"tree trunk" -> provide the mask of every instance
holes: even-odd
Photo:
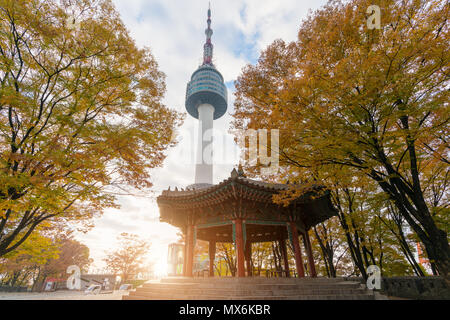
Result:
[[[399,176],[398,172],[389,161],[382,147],[375,140],[375,145],[377,149],[380,163],[384,166],[390,177],[386,180],[374,170],[368,175],[378,183],[383,190],[393,201],[399,211],[424,245],[430,262],[434,262],[439,273],[445,280],[446,284],[450,289],[450,247],[448,241],[446,232],[438,228],[432,217],[425,201],[423,192],[421,187],[415,147],[415,141],[409,133],[409,117],[407,115],[399,117],[403,127],[407,133],[405,137],[409,159],[410,168],[409,173],[412,181],[406,184]]]
[[[314,233],[317,240],[321,249],[321,253],[325,266],[327,275],[330,279],[331,277],[335,278],[336,276],[336,270],[334,266],[334,251],[332,246],[327,240],[326,242],[322,239],[317,230],[315,226],[314,229]],[[322,228],[326,228],[323,226],[322,224]]]
[[[368,277],[366,272],[360,247],[359,246],[359,241],[355,244],[350,233],[349,228],[344,215],[341,211],[338,216],[342,227],[343,227],[347,242],[353,262],[360,272],[363,278],[366,279]]]

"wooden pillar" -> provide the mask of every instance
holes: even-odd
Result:
[[[290,277],[289,264],[287,252],[286,242],[285,239],[280,239],[279,242],[284,263],[285,273],[286,277]]]
[[[183,256],[183,268],[182,273],[183,271],[183,276],[185,276],[187,275],[186,270],[187,272],[186,268],[187,264],[187,233],[186,231],[185,237],[185,241]]]
[[[194,226],[190,224],[187,228],[187,235],[186,239],[187,245],[187,252],[186,257],[187,255],[186,262],[186,275],[184,276],[191,277],[193,276],[193,268],[194,248]]]
[[[305,277],[304,270],[302,256],[298,238],[299,237],[297,229],[295,222],[290,222],[290,226],[292,234],[295,260],[296,264],[296,268],[298,276],[299,277]]]
[[[214,240],[210,240],[212,241],[209,241],[209,275],[210,277],[214,277],[214,263],[216,248],[216,243]]]
[[[251,242],[247,240],[245,246],[245,258],[246,262],[247,276],[252,276],[252,265],[251,261],[252,251]]]
[[[302,234],[304,242],[307,255],[308,259],[308,264],[310,271],[311,278],[312,277],[317,277],[314,260],[312,252],[312,249],[308,232],[306,230],[305,233]]]
[[[237,259],[237,276],[240,277],[245,277],[244,247],[243,234],[243,230],[242,219],[236,219],[235,221],[234,219],[236,236]]]

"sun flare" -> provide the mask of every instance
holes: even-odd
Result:
[[[166,261],[159,261],[155,264],[154,269],[155,275],[158,277],[162,277],[167,276],[168,272],[168,265]]]

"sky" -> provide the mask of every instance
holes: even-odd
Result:
[[[178,145],[167,151],[167,157],[162,167],[152,170],[153,189],[145,196],[122,196],[117,199],[121,209],[106,209],[102,216],[94,220],[95,227],[85,234],[78,234],[77,239],[89,247],[91,256],[94,260],[91,271],[98,271],[105,267],[103,260],[105,252],[113,250],[116,246],[116,237],[123,232],[134,233],[152,243],[147,259],[155,263],[157,271],[164,272],[168,244],[177,240],[178,229],[167,224],[159,222],[159,212],[156,202],[156,197],[170,186],[186,187],[194,182],[195,154],[195,145],[197,129],[197,120],[187,115],[184,105],[186,85],[191,75],[198,67],[202,60],[208,5],[208,0],[112,0],[116,7],[124,23],[139,47],[149,47],[158,63],[160,71],[165,72],[167,89],[164,102],[169,107],[186,114],[185,122],[178,130],[177,137]],[[326,4],[325,0],[216,0],[211,2],[214,55],[214,63],[223,76],[228,90],[228,109],[226,114],[214,122],[214,128],[225,133],[229,131],[234,99],[234,83],[243,67],[248,64],[255,64],[261,51],[278,38],[287,41],[295,40],[301,22],[308,14]],[[223,150],[232,155],[214,166],[214,184],[229,177],[231,170],[238,165],[238,150],[230,135],[225,135],[224,140],[214,145],[214,151],[217,155]]]

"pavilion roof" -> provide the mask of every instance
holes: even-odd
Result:
[[[213,194],[230,185],[240,185],[251,189],[257,192],[261,192],[267,195],[272,194],[278,194],[280,191],[298,188],[300,185],[292,184],[272,183],[248,178],[243,175],[238,173],[234,168],[230,177],[215,185],[204,186],[201,188],[192,188],[188,187],[185,189],[181,189],[175,188],[175,190],[164,190],[157,200],[169,199],[178,200],[197,200],[208,194]],[[301,194],[304,194],[325,189],[324,185],[313,184],[306,187],[302,186]]]
[[[269,221],[289,221],[293,219],[301,221],[306,229],[326,220],[337,213],[330,200],[330,192],[325,186],[318,184],[298,185],[292,184],[270,183],[247,178],[242,173],[233,169],[230,177],[215,185],[194,185],[185,189],[166,190],[156,199],[160,210],[160,220],[180,227],[186,225],[189,216],[195,217],[196,221],[214,221],[229,220],[233,214],[242,214],[250,220],[254,219]],[[274,203],[273,196],[287,190],[296,190],[295,195],[287,205]]]

